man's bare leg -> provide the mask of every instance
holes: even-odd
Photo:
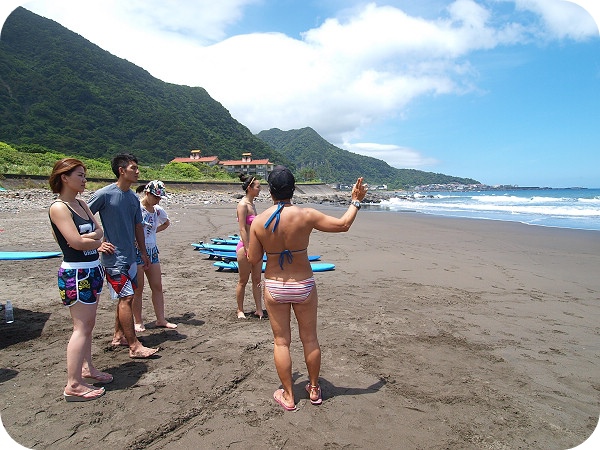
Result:
[[[135,332],[132,308],[133,299],[133,295],[120,298],[117,307],[117,322],[113,342],[122,342],[122,335],[129,346],[129,353],[131,358],[147,358],[155,354],[159,349],[145,347],[137,338]]]

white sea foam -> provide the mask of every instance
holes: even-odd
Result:
[[[380,208],[392,211],[402,211],[409,210],[432,214],[502,220],[507,220],[539,225],[600,230],[600,190],[574,189],[564,190],[544,190],[543,193],[529,191],[509,191],[454,193],[417,193],[410,196],[394,197],[380,203]]]

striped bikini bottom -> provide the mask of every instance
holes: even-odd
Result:
[[[315,285],[315,280],[313,276],[307,279],[299,281],[282,281],[265,278],[264,283],[265,288],[276,303],[302,303],[307,300]]]

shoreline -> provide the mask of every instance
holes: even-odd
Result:
[[[228,205],[237,203],[244,194],[233,186],[222,186],[217,189],[206,189],[198,188],[181,190],[174,193],[169,193],[170,198],[160,203],[166,207],[189,204],[216,205]],[[389,197],[392,193],[377,193],[369,199],[376,202],[364,202],[362,210],[376,213],[397,214],[415,214],[433,218],[484,221],[519,224],[521,225],[562,230],[576,230],[600,234],[600,230],[584,228],[566,227],[506,219],[482,217],[457,216],[423,212],[416,209],[399,210],[393,211],[379,206],[379,202]],[[37,187],[0,191],[0,214],[3,210],[14,211],[20,208],[47,208],[56,195],[47,189]],[[332,210],[347,207],[350,193],[345,191],[331,193],[331,189],[314,191],[308,194],[297,193],[294,197],[294,203],[301,206],[309,206],[322,209],[334,208]],[[272,200],[264,193],[255,199],[257,206],[270,205]],[[93,191],[86,190],[80,198],[87,200]]]
[[[177,330],[148,329],[140,338],[148,346],[161,346],[160,357],[149,361],[130,360],[126,350],[109,350],[114,323],[114,307],[105,290],[99,304],[92,352],[97,366],[116,377],[100,400],[78,405],[67,405],[61,397],[65,379],[65,348],[72,329],[68,313],[59,303],[55,277],[61,259],[11,262],[0,260],[0,270],[9,275],[0,279],[0,300],[12,299],[16,313],[13,328],[0,323],[0,413],[4,427],[17,442],[28,447],[72,448],[80,446],[147,449],[324,447],[329,446],[395,448],[402,441],[407,448],[571,448],[586,440],[597,426],[600,413],[598,301],[600,297],[600,241],[596,233],[583,230],[528,226],[513,222],[462,219],[417,213],[383,214],[363,207],[349,233],[311,235],[310,252],[337,265],[335,271],[316,274],[319,297],[319,336],[323,357],[320,381],[325,401],[319,408],[310,405],[303,390],[307,374],[293,318],[292,345],[297,413],[285,413],[271,398],[279,383],[272,361],[272,336],[268,321],[235,319],[235,274],[216,271],[210,260],[192,249],[190,243],[236,232],[235,197],[212,202],[196,193],[188,196],[175,195],[164,204],[173,224],[158,236],[167,318],[179,324]],[[3,246],[21,250],[52,250],[58,247],[52,237],[46,211],[52,197],[29,192],[8,200],[0,194],[0,238]],[[149,323],[154,317],[148,292],[144,292],[144,318]],[[333,215],[344,212],[340,205],[310,205]],[[261,212],[268,204],[264,197],[256,206]],[[250,312],[253,303],[247,291],[245,305]]]

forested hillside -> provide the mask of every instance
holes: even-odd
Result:
[[[190,149],[200,149],[205,156],[216,155],[220,159],[239,159],[244,152],[251,152],[254,159],[269,158],[273,163],[288,165],[303,179],[350,184],[362,175],[372,184],[386,184],[391,188],[437,183],[477,183],[473,180],[408,169],[397,169],[380,160],[355,154],[335,147],[309,128],[287,131],[273,129],[253,135],[248,128],[231,117],[228,111],[202,88],[175,85],[156,79],[143,69],[104,50],[58,24],[19,7],[6,19],[0,38],[0,142],[5,142],[18,151],[41,153],[45,151],[107,160],[117,153],[125,151],[135,153],[143,164],[163,164],[178,156],[188,156]]]
[[[141,68],[102,49],[53,21],[41,17],[19,7],[7,19],[2,30],[0,42],[0,140],[12,144],[36,144],[65,153],[95,157],[109,157],[122,150],[134,152],[143,162],[166,162],[177,156],[187,156],[190,149],[201,149],[204,155],[216,155],[223,159],[239,159],[242,152],[251,152],[255,158],[267,158],[281,162],[282,158],[233,118],[228,111],[202,88],[176,85],[160,81]]]
[[[360,176],[364,176],[370,184],[386,184],[389,188],[396,189],[417,185],[457,183],[464,184],[478,184],[476,180],[456,177],[411,169],[397,169],[380,160],[346,151],[334,146],[325,140],[310,127],[297,130],[283,131],[276,129],[261,131],[257,136],[293,162],[298,173],[309,173],[312,169],[318,178],[327,183],[339,182],[351,185]]]

